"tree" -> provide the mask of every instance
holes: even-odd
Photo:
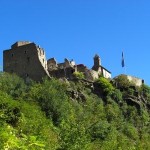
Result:
[[[109,80],[103,77],[99,77],[101,78],[97,79],[96,84],[97,82],[100,88],[103,92],[105,95],[111,95],[113,92],[114,88],[110,82],[109,81]]]
[[[117,77],[114,79],[114,80],[117,87],[117,88],[122,89],[128,89],[129,88],[131,84],[126,75],[121,75]]]
[[[85,77],[83,73],[81,72],[77,72],[77,71],[73,73],[74,76],[79,79],[84,79]]]
[[[22,97],[24,96],[26,91],[27,91],[27,86],[24,82],[24,80],[19,77],[18,76],[14,74],[5,73],[1,72],[3,73],[0,73],[0,90],[3,91],[12,96],[15,98]]]

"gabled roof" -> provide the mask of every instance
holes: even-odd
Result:
[[[100,65],[100,67],[107,71],[107,72],[112,73],[104,67]]]

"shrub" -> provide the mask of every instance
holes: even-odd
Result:
[[[85,78],[84,74],[81,72],[74,72],[73,74],[76,78],[83,79]]]
[[[112,97],[117,103],[121,103],[123,100],[121,91],[119,89],[115,89],[112,95]]]
[[[131,84],[127,77],[128,76],[122,75],[118,76],[118,77],[114,79],[116,84],[117,88],[124,89],[128,89],[129,88]]]
[[[68,97],[65,91],[66,89],[65,87],[66,85],[58,80],[53,79],[49,80],[45,79],[44,78],[43,83],[35,83],[32,87],[30,92],[30,96],[35,100],[38,101],[39,104],[43,111],[45,111],[46,115],[54,121],[54,124],[58,124],[62,118],[62,117],[66,117],[66,115],[70,112],[68,112],[70,108],[70,105],[68,101]]]
[[[150,102],[150,87],[147,85],[143,84],[140,89],[141,93],[148,102]]]
[[[16,98],[20,97],[24,95],[26,90],[27,90],[27,87],[25,83],[24,84],[24,80],[17,76],[18,75],[5,73],[0,73],[0,90],[3,91],[12,96],[15,98]]]
[[[99,77],[101,78],[97,79],[97,81],[96,81],[100,86],[104,94],[109,95],[113,93],[114,88],[110,82],[109,81],[109,80],[103,77]]]

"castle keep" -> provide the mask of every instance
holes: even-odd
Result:
[[[74,61],[72,60],[65,59],[63,63],[57,63],[57,62],[54,57],[47,60],[46,59],[45,53],[44,49],[34,43],[24,41],[21,41],[17,42],[11,46],[11,49],[5,50],[3,52],[3,68],[5,72],[14,73],[25,79],[31,78],[32,79],[36,81],[41,81],[43,77],[47,76],[50,77],[63,78],[72,79],[74,78],[73,73],[76,72],[82,72],[85,76],[85,78],[89,80],[93,80],[98,78],[102,75],[106,78],[111,78],[111,72],[109,71],[101,65],[101,61],[99,56],[97,55],[94,56],[94,64],[92,68],[93,69],[88,69],[85,65],[81,64],[76,65]]]
[[[47,62],[45,57],[45,53],[43,49],[33,43],[27,42],[17,42],[11,46],[11,49],[3,51],[3,68],[5,72],[14,73],[15,73],[21,77],[27,79],[25,78],[30,78],[36,80],[36,81],[40,81],[44,76],[50,76],[47,70]]]

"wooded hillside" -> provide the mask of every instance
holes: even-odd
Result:
[[[150,146],[150,87],[144,84],[140,87],[137,87],[124,76],[118,78],[110,81],[102,77],[101,77],[93,83],[85,80],[78,75],[74,81],[64,81],[56,79],[43,79],[43,82],[39,83],[32,81],[25,84],[24,80],[13,74],[2,73],[0,75],[0,149],[4,150],[62,150],[131,150],[135,149],[142,150],[148,150]]]

